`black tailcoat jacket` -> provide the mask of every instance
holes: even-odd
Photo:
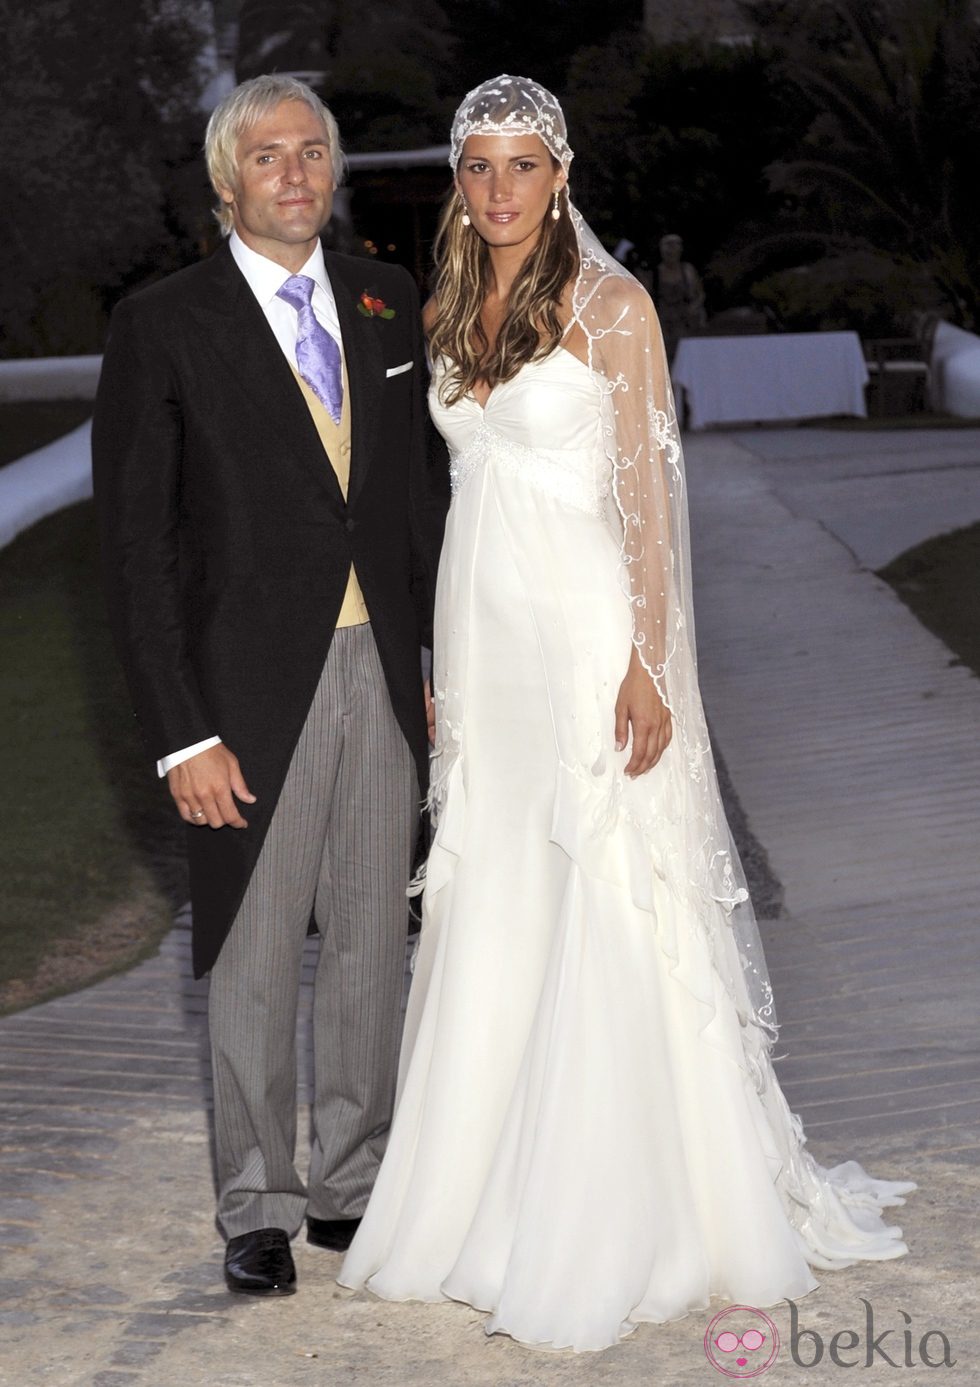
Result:
[[[212,967],[248,884],[330,646],[352,561],[366,602],[394,711],[414,756],[424,794],[427,751],[419,647],[430,643],[432,600],[449,487],[444,451],[432,441],[424,400],[425,362],[415,284],[402,268],[326,252],[324,257],[340,320],[351,400],[350,488],[346,502],[288,362],[226,244],[211,257],[121,302],[113,315],[95,409],[93,444],[95,490],[112,626],[147,747],[155,760],[217,735],[236,756],[257,803],[242,807],[248,829],[188,827],[196,976]],[[395,312],[391,318],[362,315],[357,304],[365,291]]]

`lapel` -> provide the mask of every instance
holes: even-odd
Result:
[[[260,411],[261,430],[275,439],[277,455],[299,461],[326,490],[337,513],[345,512],[344,497],[332,465],[325,456],[316,427],[286,359],[256,299],[236,265],[225,243],[203,265],[199,292],[190,307],[190,314],[197,319],[239,389],[239,398],[228,397],[228,405],[246,419]]]
[[[354,284],[344,259],[325,250],[325,265],[335,299],[343,343],[350,395],[351,435],[351,459],[347,505],[352,507],[363,487],[373,453],[378,414],[384,384],[384,361],[376,330],[372,322],[358,313],[356,305],[364,286]],[[355,272],[361,268],[354,261]]]

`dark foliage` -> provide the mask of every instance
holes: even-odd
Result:
[[[553,87],[565,103],[573,147],[572,194],[609,243],[627,235],[652,263],[660,235],[671,229],[684,236],[688,257],[705,270],[711,310],[756,301],[787,325],[829,325],[847,317],[870,333],[902,332],[911,309],[938,308],[967,327],[980,324],[980,226],[973,183],[980,158],[980,31],[969,0],[741,0],[752,42],[652,45],[642,27],[639,1],[597,9],[591,0],[540,0],[517,13],[503,0],[419,0],[413,7],[366,5],[357,0],[216,0],[218,27],[242,17],[241,69],[318,64],[348,148],[358,151],[444,143],[453,109],[470,85],[504,70],[528,74]],[[203,131],[201,47],[211,7],[199,0],[131,0],[125,7],[71,0],[0,0],[0,41],[6,46],[0,113],[14,158],[0,209],[3,356],[99,350],[108,306],[124,290],[196,258],[214,237],[200,146]]]
[[[798,108],[785,78],[757,47],[710,44],[649,46],[638,29],[622,30],[603,46],[579,50],[569,71],[567,107],[578,159],[572,170],[575,195],[600,233],[610,240],[626,235],[654,262],[658,237],[669,231],[683,235],[687,257],[703,265],[722,248],[754,239],[778,216],[778,204],[768,188],[764,168],[804,132]]]
[[[0,0],[0,29],[7,52],[0,96],[0,115],[8,148],[17,152],[8,167],[0,213],[0,238],[6,251],[0,265],[0,292],[4,306],[3,356],[36,355],[99,350],[103,338],[107,303],[124,285],[180,264],[196,231],[176,209],[170,193],[177,170],[190,159],[201,133],[193,117],[199,79],[198,54],[201,44],[195,0],[163,7],[150,0],[132,0],[124,7],[73,0],[39,0],[28,7],[17,0]]]
[[[780,237],[804,231],[819,238],[821,253],[837,257],[860,251],[875,254],[915,278],[924,268],[935,303],[942,304],[966,327],[980,323],[980,225],[976,213],[975,173],[980,157],[980,31],[969,0],[814,0],[801,5],[784,0],[757,0],[744,6],[764,25],[765,44],[773,63],[796,92],[806,119],[804,137],[788,144],[767,170],[773,192],[783,196],[783,213],[770,234],[742,252],[740,271],[757,276],[780,246]]]

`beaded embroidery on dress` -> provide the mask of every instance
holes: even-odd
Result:
[[[695,674],[682,454],[655,312],[643,289],[617,270],[578,218],[581,265],[572,305],[589,347],[586,362],[560,347],[494,387],[483,408],[469,395],[448,408],[439,396],[448,364],[436,361],[429,408],[451,451],[453,492],[437,588],[434,684],[438,718],[431,795],[436,818],[389,1145],[373,1195],[338,1279],[390,1299],[461,1300],[487,1313],[486,1328],[532,1345],[601,1350],[643,1322],[672,1320],[719,1297],[763,1307],[814,1289],[813,1271],[902,1255],[901,1231],[880,1216],[914,1186],[873,1180],[853,1161],[826,1171],[813,1160],[771,1068],[772,995],[740,866],[723,816]],[[634,642],[673,713],[675,737],[655,769],[634,780],[622,774],[629,752],[615,750],[613,708]],[[516,128],[524,79],[499,78],[463,103],[482,131],[491,109]],[[564,129],[536,86],[526,97],[528,118],[560,159]]]

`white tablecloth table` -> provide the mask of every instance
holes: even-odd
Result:
[[[686,338],[679,342],[671,372],[675,392],[686,391],[690,428],[701,429],[713,424],[787,420],[836,415],[867,416],[864,389],[869,377],[859,338],[853,331]]]

